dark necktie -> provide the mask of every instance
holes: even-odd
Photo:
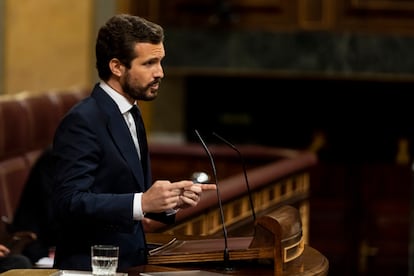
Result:
[[[139,110],[136,105],[132,105],[134,106],[130,109],[131,114],[133,115],[136,127],[137,134],[139,146],[140,150],[141,162],[143,169],[144,174],[146,174],[147,164],[148,147],[147,143],[145,127]]]

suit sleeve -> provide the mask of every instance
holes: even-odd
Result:
[[[56,215],[66,221],[74,220],[92,223],[105,223],[121,225],[133,225],[132,213],[133,197],[131,179],[128,167],[123,162],[122,158],[117,157],[116,150],[103,143],[111,138],[104,139],[107,135],[103,130],[107,129],[97,114],[95,118],[78,112],[72,112],[69,116],[65,117],[56,132],[54,143],[54,156],[56,161],[53,198]]]

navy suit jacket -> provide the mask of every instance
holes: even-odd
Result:
[[[56,247],[54,268],[64,269],[91,270],[91,263],[90,246],[96,244],[111,244],[120,246],[119,265],[119,270],[146,263],[147,255],[145,237],[141,222],[133,220],[133,201],[134,193],[147,191],[152,182],[149,156],[147,156],[147,171],[142,171],[139,158],[125,120],[118,107],[109,95],[97,84],[90,95],[72,108],[62,120],[56,131],[53,146],[53,155],[55,159],[53,201],[53,209],[55,217],[59,224],[59,235]],[[167,216],[163,213],[155,214],[151,217],[166,223],[174,222],[174,216]]]

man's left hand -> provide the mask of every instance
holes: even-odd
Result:
[[[216,184],[202,184],[196,183],[188,187],[182,189],[180,196],[179,205],[178,203],[177,208],[184,208],[193,207],[197,205],[200,200],[203,191],[212,190],[216,190]]]

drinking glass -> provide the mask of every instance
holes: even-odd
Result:
[[[119,247],[112,245],[94,245],[91,247],[92,269],[92,274],[95,276],[115,276],[118,265],[118,261]]]

